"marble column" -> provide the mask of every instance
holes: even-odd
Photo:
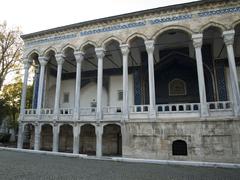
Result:
[[[37,109],[37,114],[40,115],[41,113],[42,103],[43,89],[44,81],[45,69],[47,62],[48,62],[46,57],[39,57],[39,62],[41,66],[40,69],[40,77],[38,91]]]
[[[58,152],[59,142],[59,128],[58,124],[54,124],[53,127],[53,146],[52,151],[54,152]]]
[[[61,54],[56,54],[55,57],[58,65],[57,68],[57,75],[56,84],[55,99],[54,110],[54,114],[56,117],[59,113],[60,100],[61,86],[61,82],[62,70],[62,66],[64,62],[64,56]]]
[[[233,97],[233,107],[235,117],[240,115],[240,98],[238,82],[237,70],[236,67],[235,58],[233,46],[234,41],[234,37],[235,31],[233,30],[229,30],[231,31],[224,31],[223,34],[224,40],[227,50],[228,59],[230,75],[231,85]]]
[[[199,93],[200,101],[201,117],[205,117],[209,116],[208,107],[207,108],[206,90],[205,85],[204,72],[202,58],[202,53],[201,49],[202,45],[202,41],[203,35],[201,34],[194,34],[193,36],[192,34],[193,45],[195,49],[196,58],[197,68],[198,79]]]
[[[128,90],[128,60],[129,48],[127,44],[125,44],[120,46],[123,57],[123,102],[122,106],[123,112],[123,119],[126,120],[129,118],[129,107]]]
[[[103,58],[105,54],[104,51],[106,51],[102,48],[97,48],[95,49],[98,60],[98,72],[97,77],[98,75],[97,80],[97,108],[96,117],[98,121],[102,119],[102,96],[103,80]]]
[[[101,157],[102,155],[102,141],[103,127],[100,125],[99,125],[95,127],[96,141],[96,155],[97,157]]]
[[[17,147],[18,149],[22,149],[23,147],[23,138],[24,128],[24,124],[21,122],[19,122],[18,137]]]
[[[22,88],[21,104],[20,109],[20,113],[22,117],[23,117],[26,105],[26,100],[27,90],[27,86],[29,71],[30,64],[29,60],[25,59],[24,61],[23,59],[24,69],[24,80]]]
[[[37,68],[35,70],[34,81],[33,90],[32,105],[32,109],[36,109],[37,107],[37,103],[38,91],[39,81],[40,69],[40,65],[37,65]]]
[[[74,119],[77,120],[80,118],[80,99],[81,83],[81,66],[83,65],[81,65],[84,58],[83,54],[84,53],[80,51],[76,51],[75,53],[74,51],[74,55],[76,60],[77,69],[76,67],[76,79],[75,92],[75,96],[74,113]]]
[[[79,147],[80,133],[80,126],[76,124],[75,125],[73,128],[73,154],[79,154]]]
[[[145,41],[146,50],[148,54],[148,64],[149,82],[149,117],[152,118],[156,118],[156,110],[155,93],[155,85],[154,68],[154,59],[153,55],[154,49],[154,41],[152,40],[147,40],[149,41]]]
[[[40,124],[36,124],[34,129],[35,129],[34,144],[34,150],[39,150],[40,148],[40,140],[41,128]]]

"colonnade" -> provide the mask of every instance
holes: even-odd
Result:
[[[228,59],[230,72],[230,77],[232,89],[233,99],[233,107],[235,116],[240,115],[240,99],[237,74],[233,46],[235,30],[231,30],[229,31],[224,31],[223,34],[224,42],[227,48]],[[193,34],[192,39],[196,57],[199,89],[200,103],[201,117],[206,117],[209,115],[208,110],[206,96],[206,90],[205,85],[203,65],[202,58],[202,53],[201,49],[203,40],[203,34]],[[154,73],[154,59],[153,55],[154,49],[154,40],[146,40],[145,43],[146,50],[148,54],[148,63],[149,85],[149,118],[156,118],[155,86]],[[127,120],[129,116],[128,77],[128,64],[129,44],[121,44],[120,47],[122,53],[123,61],[123,120]],[[102,113],[102,99],[103,77],[103,59],[105,55],[105,49],[101,47],[99,48],[95,48],[96,55],[98,60],[97,79],[97,107],[96,118],[98,121],[103,118]],[[74,112],[74,119],[77,120],[80,118],[80,110],[81,78],[82,61],[84,60],[84,52],[80,51],[75,51],[74,54],[76,61],[76,80]],[[55,55],[57,63],[57,73],[56,88],[54,108],[54,114],[56,120],[59,113],[60,95],[61,84],[62,66],[65,58],[63,54],[60,53]],[[43,95],[43,89],[44,77],[46,65],[48,61],[47,57],[38,57],[40,65],[40,76],[38,92],[37,110],[37,114],[41,114],[42,103]],[[26,101],[26,94],[28,74],[29,69],[30,65],[30,60],[26,59],[23,61],[25,70],[24,77],[24,81],[22,93],[21,108],[21,115],[23,115],[25,107]]]
[[[103,126],[101,125],[97,125],[96,127],[95,125],[96,143],[96,155],[97,157],[101,157],[102,155],[102,144],[103,130]],[[79,154],[80,141],[80,137],[81,127],[79,124],[76,124],[72,126],[73,128],[73,153],[75,154]],[[35,125],[34,123],[34,150],[40,150],[41,134],[43,124],[36,123]],[[58,152],[59,150],[59,143],[60,125],[58,124],[53,124],[52,127],[53,134],[53,138],[52,151],[54,152]],[[22,149],[23,147],[23,137],[25,126],[26,124],[21,123],[19,126],[19,131],[21,136],[22,137],[18,139],[18,148]],[[119,125],[118,126],[121,128]]]

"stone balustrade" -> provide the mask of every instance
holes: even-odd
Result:
[[[161,116],[166,118],[168,117],[172,117],[173,115],[177,115],[186,113],[185,117],[192,113],[199,114],[200,116],[200,103],[179,103],[175,104],[160,104],[155,106],[157,117],[157,118],[161,118]],[[209,117],[220,116],[218,115],[225,116],[232,116],[234,115],[233,110],[233,103],[230,101],[218,101],[216,102],[208,102],[207,104],[209,115]],[[111,117],[115,117],[113,116],[119,117],[119,115],[123,115],[124,114],[121,106],[106,106],[102,108],[103,118],[104,121],[104,116],[111,115]],[[131,105],[133,106],[129,106],[129,111],[130,115],[139,114],[148,114],[150,113],[149,109],[149,105]],[[94,117],[90,119],[92,120],[96,120],[96,108],[94,107],[83,107],[79,109],[80,115],[80,119],[84,116],[89,116]],[[60,108],[58,116],[65,115],[73,116],[73,108]],[[33,116],[33,115],[37,116],[37,110],[35,109],[25,109],[25,112],[24,117]],[[41,115],[54,115],[54,109],[46,108],[45,109],[41,109]]]

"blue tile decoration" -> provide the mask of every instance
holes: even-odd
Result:
[[[146,22],[144,21],[140,21],[136,22],[123,24],[120,24],[111,26],[98,28],[99,29],[88,30],[80,32],[80,36],[90,35],[104,32],[109,32],[119,30],[132,28],[145,26],[146,24]]]
[[[140,71],[136,69],[133,74],[134,78],[134,104],[136,105],[140,105],[141,103],[141,93],[142,95],[141,88],[141,84],[140,75]]]
[[[240,12],[240,7],[234,7],[230,8],[227,8],[215,10],[201,12],[199,13],[198,14],[199,17],[205,17],[217,15],[221,15],[231,13],[235,13]]]
[[[218,91],[219,101],[227,101],[227,91],[226,86],[225,73],[224,68],[225,64],[224,61],[218,61],[216,65],[216,69],[217,81],[217,85]]]
[[[55,36],[41,39],[35,40],[30,42],[26,42],[26,45],[33,45],[46,43],[50,42],[59,41],[67,39],[72,39],[77,37],[77,34],[75,33],[71,33],[73,34],[68,34],[59,36]]]

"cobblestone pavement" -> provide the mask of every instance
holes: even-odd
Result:
[[[148,164],[138,163],[131,163],[107,161],[93,160],[65,157],[45,155],[0,150],[0,180],[240,180],[240,169],[207,168],[182,166]]]

